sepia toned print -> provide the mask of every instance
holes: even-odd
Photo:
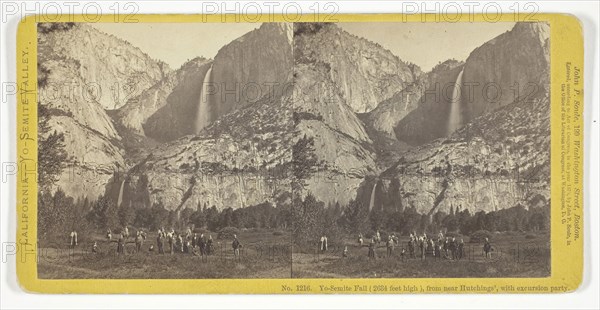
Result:
[[[542,22],[496,23],[274,23],[252,24],[134,24],[38,23],[39,150],[38,155],[38,276],[43,279],[102,278],[116,279],[355,278],[538,278],[550,276],[550,25]]]

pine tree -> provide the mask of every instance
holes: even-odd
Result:
[[[56,131],[52,132],[49,124],[50,112],[45,106],[38,103],[38,137],[39,141],[38,146],[38,183],[42,191],[49,191],[54,184],[58,181],[60,175],[65,167],[68,159],[68,155],[65,149],[64,134]]]
[[[318,160],[315,152],[314,141],[312,137],[308,138],[305,134],[304,137],[300,138],[292,148],[292,159],[293,171],[295,190],[302,191],[305,186],[305,180],[309,178],[314,172],[318,163]]]

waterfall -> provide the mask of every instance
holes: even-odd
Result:
[[[121,184],[118,197],[117,203],[117,207],[120,207],[122,203],[123,193],[124,191],[125,179],[124,179]]]
[[[377,184],[377,182],[376,182],[373,187],[370,199],[369,207],[369,211],[371,211],[373,209],[375,201],[375,195]]]
[[[452,133],[457,129],[461,127],[462,120],[461,113],[461,100],[462,96],[461,91],[462,83],[462,79],[464,68],[458,75],[454,86],[451,100],[451,104],[448,122],[447,131],[448,137]]]
[[[198,106],[196,117],[195,128],[195,132],[198,133],[210,122],[209,108],[210,108],[209,102],[208,89],[212,74],[212,64],[206,73],[202,84]]]

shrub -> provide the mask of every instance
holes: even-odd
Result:
[[[239,232],[238,228],[229,226],[227,227],[225,227],[220,230],[219,230],[217,238],[220,239],[232,239],[235,234],[236,236]]]
[[[492,239],[492,235],[489,231],[485,230],[480,230],[473,232],[470,236],[470,242],[473,243],[481,243],[485,241],[485,238],[488,238],[490,240]]]

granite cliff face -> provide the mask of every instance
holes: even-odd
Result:
[[[284,23],[267,23],[222,47],[213,60],[198,58],[190,61],[149,89],[129,101],[127,105],[119,110],[118,119],[127,127],[159,141],[168,142],[190,134],[197,134],[200,129],[228,113],[256,102],[264,97],[280,97],[286,86],[282,81],[286,81],[292,66],[291,25]],[[204,99],[207,107],[200,112],[199,106]],[[199,113],[203,114],[200,126],[198,118]]]
[[[172,210],[179,210],[186,207],[195,208],[199,205],[215,206],[219,209],[230,207],[239,208],[274,200],[281,196],[291,192],[289,165],[291,158],[291,146],[294,142],[291,103],[291,91],[276,98],[266,98],[229,113],[211,124],[198,135],[189,135],[161,145],[151,150],[146,158],[127,172],[124,203],[129,203],[129,197],[145,196],[151,204],[158,203]]]
[[[463,125],[482,114],[493,111],[516,100],[536,97],[542,95],[548,91],[549,77],[548,73],[549,63],[549,26],[544,23],[517,23],[512,30],[501,35],[487,42],[472,52],[461,69],[456,69],[441,79],[440,88],[427,100],[398,123],[394,130],[398,139],[414,144],[421,144],[449,134],[447,131],[452,93],[452,85],[456,85],[456,80],[461,70],[464,70],[462,76],[459,109]]]
[[[550,145],[549,96],[545,94],[529,100],[515,102],[501,108],[493,113],[489,113],[477,118],[447,138],[439,139],[406,152],[397,164],[383,173],[378,181],[384,198],[388,193],[399,193],[400,204],[405,207],[414,207],[420,212],[430,214],[438,210],[448,212],[451,206],[459,206],[477,211],[492,211],[517,205],[529,206],[533,197],[544,197],[545,202],[550,199],[550,166],[549,149]]]
[[[65,150],[70,158],[55,187],[61,187],[69,196],[95,198],[103,193],[114,172],[124,168],[124,153],[119,144],[121,138],[103,107],[108,97],[101,97],[91,89],[82,86],[100,82],[117,83],[118,78],[126,79],[126,71],[117,78],[112,74],[118,71],[116,66],[104,64],[109,53],[105,50],[91,51],[96,49],[95,44],[102,42],[103,49],[112,44],[120,46],[116,50],[135,55],[140,51],[132,47],[128,48],[125,42],[101,33],[86,25],[74,24],[61,24],[57,27],[46,24],[38,24],[38,72],[39,104],[46,107],[50,114],[49,124],[51,129],[65,135]],[[96,70],[104,70],[110,73],[105,80],[96,75]],[[48,134],[40,132],[40,137]]]
[[[128,99],[136,96],[166,76],[172,70],[164,62],[153,59],[136,47],[121,39],[104,33],[85,23],[64,23],[70,25],[68,29],[61,31],[49,31],[40,35],[46,43],[42,53],[58,60],[65,61],[74,61],[77,73],[86,84],[74,85],[76,92],[82,93],[90,91],[95,100],[105,109],[116,109],[127,103]],[[40,33],[51,27],[49,23],[39,25]]]
[[[178,137],[193,132],[191,126],[201,94],[202,84],[211,62],[203,58],[196,58],[187,62],[178,69],[170,73],[151,87],[143,91],[140,95],[130,99],[127,104],[121,107],[117,112],[116,119],[126,127],[138,134],[145,134],[158,140],[168,140],[173,137]],[[145,125],[148,130],[143,130]]]
[[[464,64],[453,63],[442,70],[433,70],[437,75],[429,80],[433,83],[423,88],[430,91],[434,100],[426,99],[420,102],[416,108],[402,119],[394,129],[397,139],[420,145],[404,153],[397,163],[378,177],[363,184],[361,199],[368,201],[373,194],[377,197],[375,207],[382,208],[414,207],[423,214],[432,214],[438,211],[449,212],[451,207],[476,211],[491,211],[512,207],[518,204],[529,207],[539,203],[541,197],[544,204],[549,203],[550,165],[549,153],[550,141],[550,115],[548,63],[548,29],[546,24],[518,23],[511,31],[501,35],[474,50]],[[503,95],[490,105],[490,93],[481,94],[481,85],[495,85]],[[457,130],[449,132],[453,103],[459,107],[461,124]],[[516,96],[509,91],[516,86],[536,85],[525,94]],[[465,85],[470,85],[474,89],[465,91]],[[454,87],[463,87],[458,94]],[[451,98],[457,93],[459,101]]]
[[[466,61],[464,69],[463,84],[469,83],[473,85],[473,97],[470,96],[470,92],[463,92],[463,112],[467,121],[485,113],[524,98],[533,98],[549,91],[549,47],[550,29],[547,23],[531,23],[523,22],[516,24],[512,30],[497,37],[473,51]]]
[[[319,163],[315,173],[306,180],[306,193],[310,192],[318,199],[327,203],[337,202],[344,204],[355,197],[357,190],[365,177],[378,173],[374,143],[356,112],[371,108],[369,104],[384,92],[392,92],[395,86],[401,87],[405,81],[413,78],[408,67],[388,51],[366,40],[350,35],[334,25],[313,23],[298,24],[294,24],[294,55],[296,64],[294,68],[294,119],[297,136],[313,139],[316,157]],[[389,72],[400,68],[408,71],[399,71],[400,75],[394,75]],[[361,91],[366,97],[353,97],[351,90],[356,94]]]
[[[210,120],[214,120],[236,109],[252,103],[265,96],[280,96],[286,86],[282,81],[287,81],[290,69],[293,65],[292,36],[292,25],[288,23],[264,23],[258,28],[233,41],[220,49],[214,59],[212,77]]]
[[[147,136],[162,142],[170,141],[189,134],[194,134],[196,131],[195,124],[198,116],[200,102],[206,98],[207,94],[203,94],[204,87],[205,83],[209,83],[205,79],[211,65],[210,61],[203,59],[197,59],[184,64],[172,81],[166,80],[167,90],[171,84],[173,87],[163,102],[163,104],[150,115],[142,125],[144,134]],[[148,99],[152,102],[154,97]],[[150,93],[156,90],[150,89]],[[132,115],[137,115],[134,111]],[[162,85],[158,84],[159,89]]]
[[[325,23],[294,23],[294,45],[302,50],[301,54],[294,50],[296,63],[322,63],[330,68],[329,77],[339,89],[340,96],[355,113],[364,113],[373,110],[381,102],[391,97],[415,81],[421,73],[418,67],[404,62],[390,52],[379,45],[362,38],[352,35],[333,24]]]
[[[395,94],[390,98],[382,102],[372,111],[368,113],[367,120],[376,130],[383,132],[394,139],[398,136],[405,141],[411,139],[403,139],[407,131],[411,132],[410,137],[419,133],[410,131],[412,126],[407,125],[396,133],[394,129],[397,127],[399,122],[404,119],[407,115],[420,106],[419,115],[412,114],[407,120],[418,123],[421,123],[431,118],[437,119],[437,122],[430,121],[438,125],[440,121],[445,122],[447,114],[446,107],[451,96],[445,95],[451,93],[457,76],[463,63],[455,60],[447,60],[433,68],[430,72],[423,74],[419,74],[416,80],[405,88]]]
[[[74,197],[93,197],[105,193],[116,198],[122,190],[122,204],[148,206],[160,204],[171,210],[208,206],[240,208],[290,196],[292,191],[294,147],[303,139],[312,140],[316,162],[313,173],[305,179],[305,193],[310,192],[323,202],[344,204],[356,198],[374,202],[376,208],[414,207],[420,212],[428,214],[454,206],[489,211],[549,198],[549,161],[548,30],[545,24],[517,24],[514,29],[484,44],[472,52],[466,62],[447,60],[425,74],[417,66],[404,62],[377,44],[349,34],[334,24],[308,23],[297,24],[267,23],[222,47],[214,59],[196,58],[173,71],[141,54],[127,43],[105,35],[86,25],[74,25],[40,35],[40,71],[42,91],[50,91],[53,84],[71,82],[84,85],[97,76],[107,76],[111,83],[141,70],[150,82],[124,105],[112,103],[103,97],[89,100],[92,93],[73,99],[66,93],[40,99],[52,110],[51,127],[65,134],[68,154],[74,159],[57,185]],[[492,106],[474,91],[455,91],[467,84],[495,84],[507,95],[514,83],[536,83],[537,89],[508,99],[504,95]],[[74,36],[100,36],[88,42],[67,43],[65,39]],[[460,125],[449,132],[450,114],[460,113]],[[131,66],[121,63],[119,54],[136,59]],[[104,42],[93,53],[87,44],[100,41]],[[76,52],[63,50],[58,44],[72,44]],[[147,72],[137,67],[149,67]]]
[[[420,88],[421,92],[415,108],[398,121],[394,128],[394,133],[397,139],[412,144],[419,144],[425,141],[430,141],[436,138],[446,136],[453,91],[457,87],[456,80],[464,65],[456,61],[449,60],[435,67],[430,73],[426,74]]]
[[[313,194],[321,201],[335,203],[335,202],[346,203],[353,198],[359,185],[364,177],[376,173],[375,156],[372,146],[372,142],[359,119],[339,94],[337,86],[330,79],[326,67],[318,64],[299,64],[294,69],[294,84],[295,88],[294,105],[294,116],[296,136],[314,139],[315,155],[319,162],[316,173],[306,180],[307,190]]]

